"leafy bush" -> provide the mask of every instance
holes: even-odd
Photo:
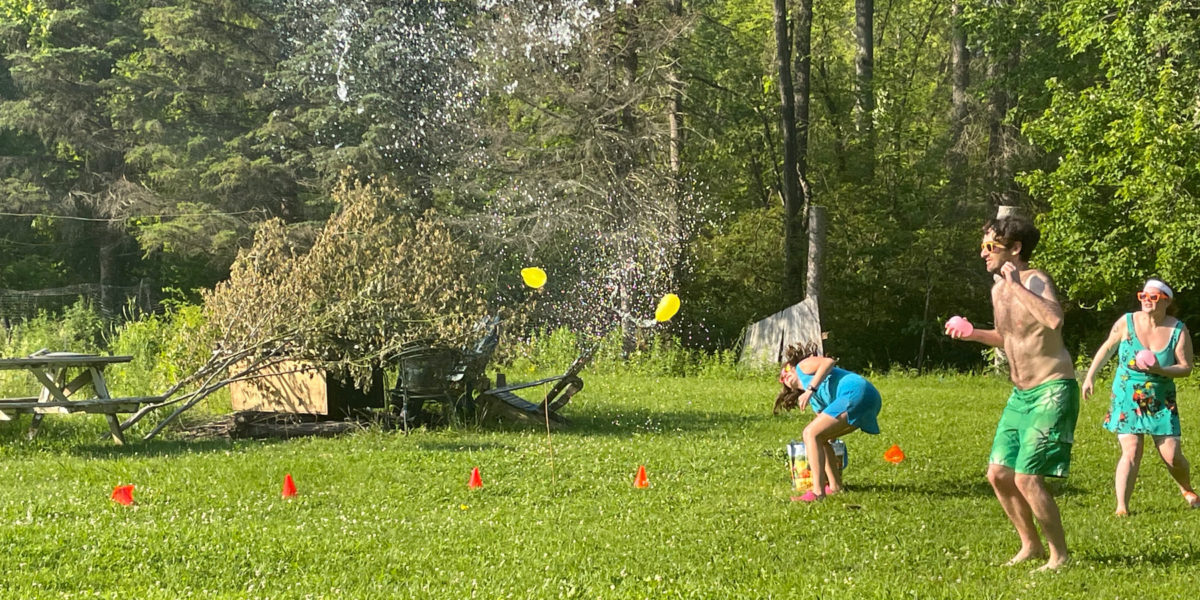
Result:
[[[477,276],[477,253],[456,237],[432,210],[419,218],[403,217],[404,198],[393,186],[353,182],[347,177],[332,194],[342,209],[329,220],[308,250],[299,249],[280,220],[269,221],[258,231],[252,247],[238,254],[229,279],[205,295],[205,318],[222,355],[246,354],[250,357],[281,356],[320,363],[336,375],[349,376],[361,386],[369,385],[372,365],[387,361],[400,349],[413,344],[461,348],[478,334],[474,329],[486,313],[484,289]]]
[[[204,337],[207,329],[202,306],[179,303],[167,303],[165,313],[143,315],[140,319],[127,321],[116,328],[110,348],[113,354],[134,356],[131,362],[110,367],[109,384],[114,391],[119,390],[121,395],[134,396],[154,396],[162,393],[197,370],[211,355],[212,341]]]

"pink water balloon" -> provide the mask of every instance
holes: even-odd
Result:
[[[955,315],[946,322],[946,330],[955,332],[961,337],[970,336],[974,329],[973,325],[965,318]]]
[[[1156,355],[1152,352],[1148,350],[1141,350],[1135,354],[1135,363],[1139,368],[1145,370],[1157,366],[1158,363]]]

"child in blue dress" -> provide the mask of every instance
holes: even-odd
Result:
[[[810,503],[824,499],[826,495],[840,492],[842,488],[840,466],[830,441],[860,429],[869,434],[880,434],[877,418],[881,408],[881,396],[873,385],[861,375],[835,366],[835,359],[818,355],[814,345],[803,350],[793,369],[787,369],[782,379],[784,385],[801,392],[798,405],[801,410],[811,405],[817,416],[802,430],[813,483],[812,489],[799,499]]]

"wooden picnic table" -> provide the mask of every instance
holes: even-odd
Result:
[[[33,413],[32,423],[27,437],[32,441],[45,414],[66,414],[78,412],[105,414],[115,443],[124,445],[125,441],[117,413],[129,413],[137,411],[141,403],[156,401],[158,397],[139,397],[117,398],[111,397],[104,378],[104,368],[110,364],[131,362],[133,356],[107,356],[61,352],[43,352],[21,358],[0,358],[0,370],[26,370],[33,374],[42,387],[38,397],[18,398],[0,398],[0,421],[12,420],[12,414]],[[95,396],[79,398],[74,393],[90,384]]]

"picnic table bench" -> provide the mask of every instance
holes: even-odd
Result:
[[[33,440],[45,414],[66,414],[78,412],[104,414],[107,420],[115,443],[124,444],[123,430],[115,414],[136,412],[142,403],[158,401],[160,397],[111,397],[104,378],[104,368],[110,364],[131,362],[133,356],[105,356],[64,352],[40,352],[23,358],[0,358],[0,370],[25,370],[33,374],[42,387],[37,397],[11,398],[0,398],[0,421],[11,421],[14,415],[28,413],[33,415],[28,437]],[[95,396],[79,398],[74,394],[90,384]]]

